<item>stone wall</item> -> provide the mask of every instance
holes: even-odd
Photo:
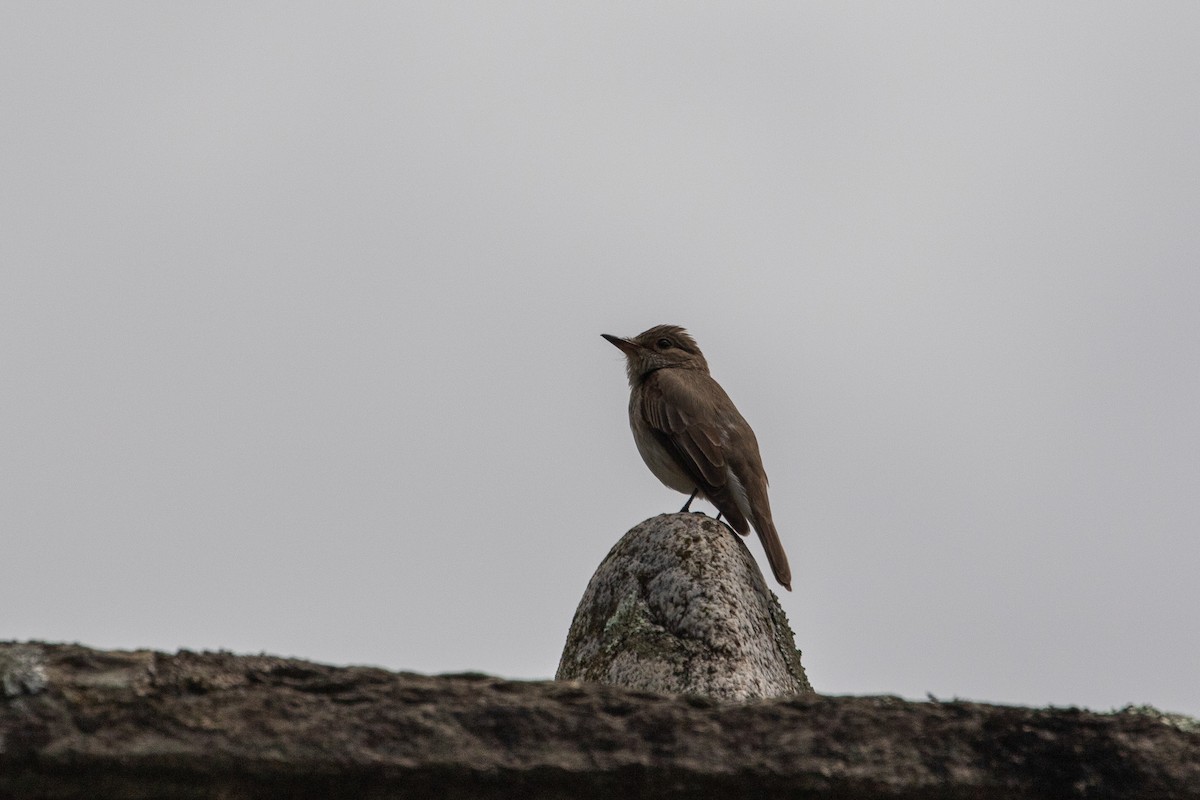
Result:
[[[512,682],[481,675],[424,676],[358,667],[341,668],[282,658],[209,653],[104,652],[72,645],[0,643],[0,798],[323,798],[572,798],[754,797],[759,798],[1035,798],[1200,797],[1200,735],[1187,718],[1167,718],[1149,711],[1103,714],[1071,709],[1034,709],[955,702],[910,702],[888,697],[829,697],[810,694],[745,703],[571,682]]]

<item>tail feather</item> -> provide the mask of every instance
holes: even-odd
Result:
[[[748,473],[745,483],[747,506],[747,514],[759,538],[776,579],[786,590],[791,591],[791,573],[787,558],[773,521],[768,496],[765,473],[759,470]]]
[[[780,539],[771,518],[768,514],[765,518],[754,520],[754,526],[776,579],[788,591],[792,591],[790,567]]]
[[[731,471],[734,480],[729,483],[732,488],[722,487],[722,491],[712,493],[708,498],[723,514],[732,528],[743,536],[748,536],[752,524],[760,540],[776,580],[787,590],[791,591],[791,573],[786,555],[772,519],[765,483],[753,482],[745,490]]]

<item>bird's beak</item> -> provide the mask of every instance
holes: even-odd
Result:
[[[628,340],[607,334],[601,336],[622,351],[625,355],[630,356],[637,352],[639,348],[637,344]]]

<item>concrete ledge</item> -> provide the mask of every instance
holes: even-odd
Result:
[[[915,703],[887,697],[824,697],[816,695],[741,703],[569,682],[512,682],[480,675],[430,677],[359,667],[338,668],[291,659],[211,653],[104,652],[71,645],[0,643],[0,798],[433,798],[662,798],[666,797],[963,798],[1159,797],[1200,798],[1200,733],[1186,730],[1192,722],[1140,712],[1100,714],[1072,709],[1033,709],[964,703]]]

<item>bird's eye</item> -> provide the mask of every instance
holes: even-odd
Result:
[[[672,345],[672,341],[667,338],[661,338],[656,342],[656,346],[660,349],[669,349]]]

